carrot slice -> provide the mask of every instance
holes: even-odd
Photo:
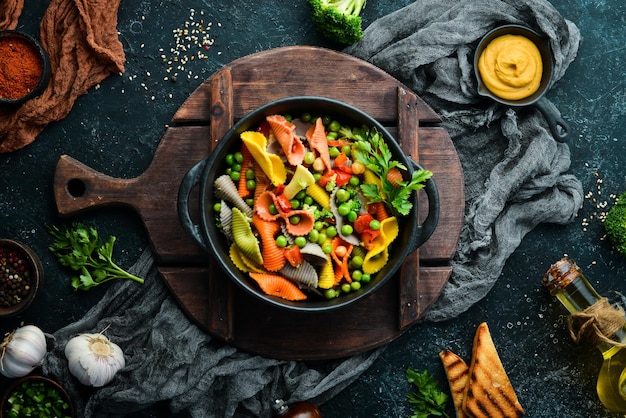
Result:
[[[267,273],[258,273],[250,272],[249,275],[257,283],[264,293],[274,296],[280,297],[287,300],[294,301],[307,299],[306,294],[301,291],[293,282],[281,276]]]
[[[241,147],[241,152],[243,156],[243,160],[241,165],[240,176],[238,184],[238,193],[240,197],[245,198],[249,197],[251,193],[247,186],[247,182],[246,173],[250,167],[252,158],[252,155],[246,146],[243,143]]]

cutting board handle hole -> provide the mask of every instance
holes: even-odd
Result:
[[[68,181],[66,189],[71,196],[76,198],[84,196],[86,192],[86,185],[84,181],[80,179],[72,179]]]

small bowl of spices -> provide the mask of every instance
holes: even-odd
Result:
[[[42,285],[43,281],[43,267],[39,258],[31,248],[20,242],[8,239],[0,239],[0,318],[5,317],[13,316],[23,311],[31,304]]]
[[[66,418],[71,418],[75,416],[74,408],[69,394],[66,389],[53,379],[39,375],[29,375],[15,381],[7,388],[0,401],[0,418],[36,417],[43,418],[51,417]]]
[[[39,42],[27,33],[14,30],[0,31],[0,105],[19,105],[41,94],[49,83],[51,72],[49,58],[46,52]]]

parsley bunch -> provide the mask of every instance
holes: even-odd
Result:
[[[392,154],[381,133],[375,127],[369,130],[343,131],[346,136],[354,140],[354,153],[356,160],[376,174],[380,180],[382,185],[381,191],[378,184],[362,184],[361,189],[364,196],[368,199],[368,203],[373,203],[383,201],[394,215],[407,215],[414,205],[408,200],[411,193],[423,188],[426,181],[434,174],[430,171],[421,169],[413,171],[411,181],[401,181],[394,184],[388,178],[389,171],[395,168],[407,171],[407,167],[397,160],[393,160]]]
[[[432,416],[439,416],[448,417],[445,411],[448,395],[439,390],[437,383],[433,376],[426,370],[419,372],[408,367],[405,374],[408,382],[413,384],[416,390],[408,394],[407,397],[413,408],[413,415],[409,418],[426,418]]]
[[[143,283],[143,279],[127,272],[113,262],[113,248],[116,238],[112,235],[107,242],[102,242],[97,231],[92,227],[88,227],[80,223],[73,223],[71,228],[64,226],[60,228],[56,226],[47,226],[49,232],[56,240],[49,248],[52,253],[56,255],[59,262],[64,266],[68,267],[77,272],[77,276],[72,277],[71,284],[74,289],[86,290],[113,279],[124,278]]]

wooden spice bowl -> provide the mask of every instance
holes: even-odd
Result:
[[[28,404],[36,409],[41,407],[41,410],[33,412],[30,416],[35,416],[43,418],[50,417],[57,417],[61,418],[68,417],[72,418],[76,416],[73,403],[68,392],[63,386],[53,379],[40,375],[33,374],[18,379],[9,386],[0,399],[0,418],[5,418],[13,416],[11,412],[14,403],[22,402],[24,398],[29,397],[25,393],[23,398],[22,393],[29,388],[35,396],[40,395],[45,398],[42,403],[50,403],[47,406],[34,402],[32,398],[27,399]],[[46,392],[41,392],[42,388]]]
[[[44,272],[42,264],[36,253],[28,246],[20,242],[8,239],[0,239],[0,318],[13,316],[18,314],[25,310],[32,303],[43,284]]]
[[[42,93],[48,85],[51,74],[50,63],[48,55],[40,43],[34,38],[28,34],[17,30],[5,30],[0,32],[0,105],[9,106],[20,105]]]

